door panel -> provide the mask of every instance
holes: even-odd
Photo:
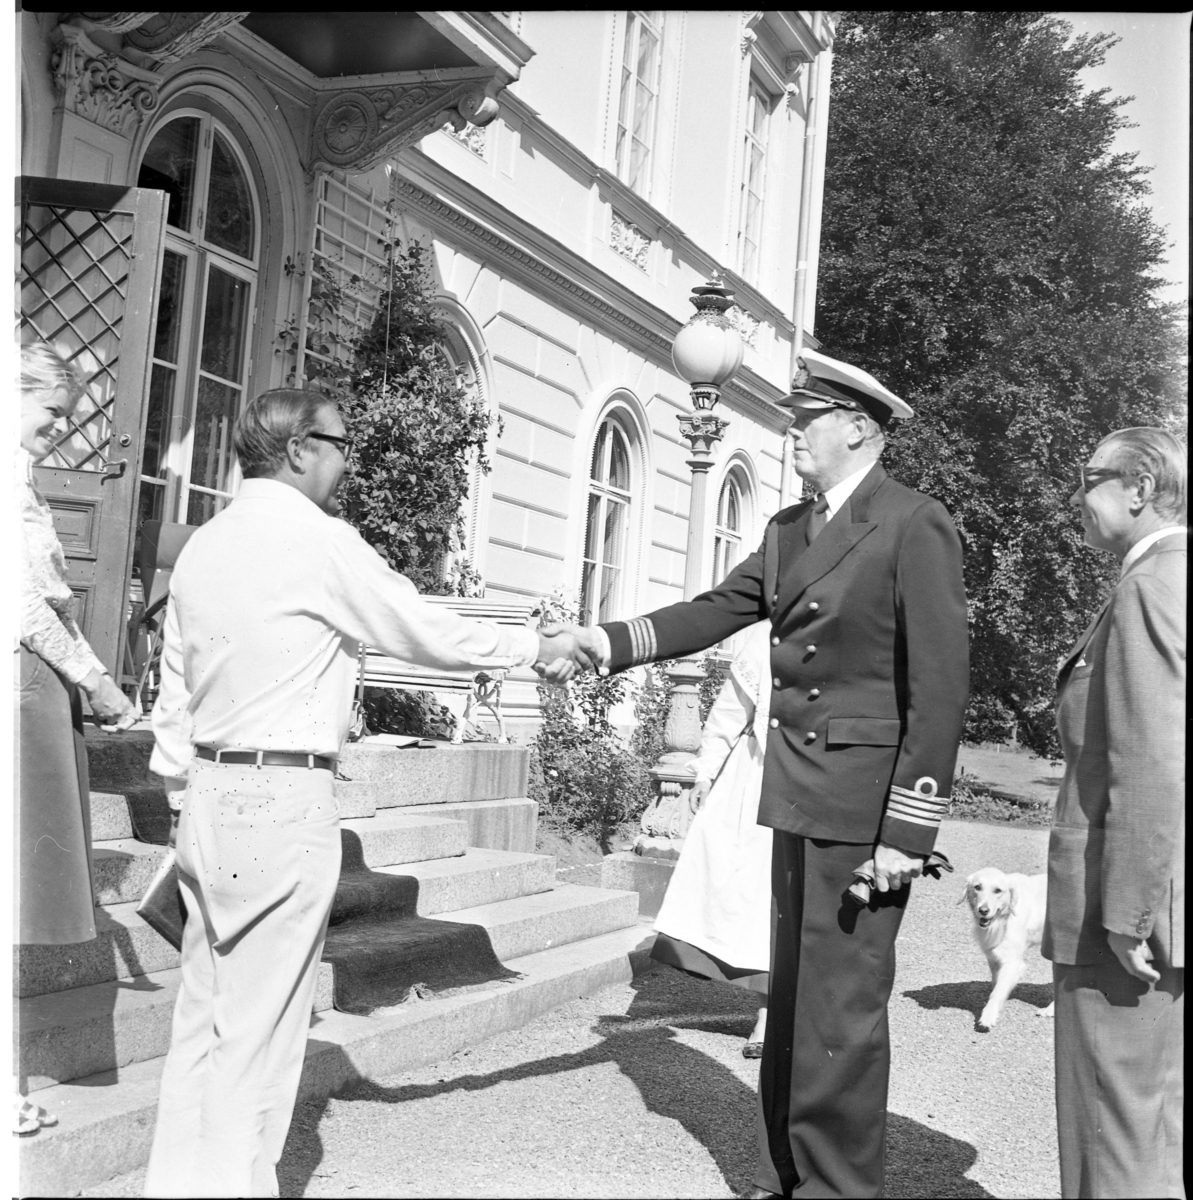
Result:
[[[99,658],[119,679],[125,628],[126,595],[133,544],[133,519],[143,442],[153,313],[161,271],[167,196],[161,191],[30,177],[20,177],[21,343],[42,339],[57,345],[81,369],[89,384],[62,439],[35,472],[38,487],[50,505],[66,557],[68,582],[75,593],[82,629]]]

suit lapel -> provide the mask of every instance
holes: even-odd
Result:
[[[1061,692],[1073,669],[1079,662],[1101,621],[1110,607],[1118,587],[1138,567],[1154,556],[1167,550],[1177,549],[1181,548],[1180,543],[1172,540],[1180,535],[1174,533],[1159,540],[1147,549],[1128,569],[1125,575],[1120,579],[1089,623],[1081,636],[1060,666],[1057,677],[1057,690]]]
[[[833,570],[850,551],[878,526],[867,519],[871,498],[886,476],[880,465],[876,464],[811,545],[807,544],[807,529],[813,505],[809,502],[796,520],[782,528],[779,534],[778,603],[772,619],[776,621],[795,603],[806,588]]]
[[[1061,665],[1058,671],[1057,682],[1057,691],[1062,690],[1074,667],[1078,664],[1096,629],[1109,607],[1114,595],[1113,590],[1110,596],[1105,600]]]

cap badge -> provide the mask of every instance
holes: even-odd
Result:
[[[798,367],[793,377],[791,386],[793,391],[806,388],[809,384],[812,378],[811,373],[802,359],[798,360]]]

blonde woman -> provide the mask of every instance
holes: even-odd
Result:
[[[764,622],[750,628],[705,723],[700,751],[691,765],[697,779],[691,801],[698,806],[655,923],[656,939],[651,957],[691,973],[756,991],[762,996],[757,1022],[742,1051],[747,1058],[761,1057],[769,982],[772,830],[757,824],[771,691],[769,672],[770,623]]]
[[[21,522],[22,556],[18,689],[20,782],[16,872],[17,942],[27,944],[71,944],[96,937],[90,856],[89,784],[79,691],[85,692],[96,720],[123,729],[134,723],[136,712],[87,644],[70,613],[72,594],[65,575],[65,561],[48,506],[34,485],[32,467],[52,451],[86,386],[76,369],[53,347],[43,342],[21,348],[21,424],[16,479],[16,503]],[[55,1119],[17,1093],[14,1133],[28,1136]]]

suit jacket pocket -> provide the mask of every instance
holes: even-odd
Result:
[[[902,722],[896,718],[852,717],[840,717],[829,719],[826,743],[830,745],[855,745],[896,746],[901,742]]]

